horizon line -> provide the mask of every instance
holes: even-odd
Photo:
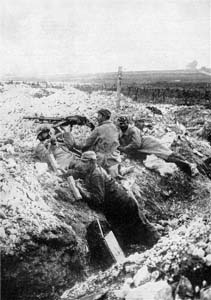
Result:
[[[43,74],[23,74],[21,75],[9,73],[2,75],[0,75],[1,78],[8,77],[48,77],[67,76],[86,76],[90,75],[109,74],[114,74],[118,73],[118,69],[117,71],[97,72],[77,73],[69,73]],[[211,68],[208,67],[202,67],[198,69],[191,69],[187,68],[181,69],[169,69],[155,70],[157,69],[149,70],[125,70],[125,72],[123,67],[122,69],[122,73],[134,73],[138,72],[142,73],[147,72],[177,72],[181,71],[192,72],[200,73],[201,69],[203,72],[203,68],[204,68],[210,71],[211,73]]]

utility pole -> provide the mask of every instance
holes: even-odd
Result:
[[[118,68],[117,83],[117,108],[121,107],[120,106],[120,95],[121,91],[122,77],[122,68],[120,65]]]

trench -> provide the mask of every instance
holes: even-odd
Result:
[[[32,235],[30,241],[25,245],[26,249],[23,254],[19,253],[13,255],[2,255],[2,299],[7,300],[57,300],[65,290],[73,287],[75,283],[88,279],[91,275],[109,268],[114,262],[114,261],[100,236],[98,231],[97,235],[92,221],[88,217],[90,209],[83,204],[76,204],[75,209],[73,204],[69,202],[65,194],[58,193],[58,197],[54,199],[55,210],[65,209],[65,223],[71,224],[74,213],[76,216],[76,223],[73,227],[75,231],[75,238],[68,231],[63,229],[51,232],[44,231],[38,236]],[[183,190],[172,177],[172,181],[161,178],[158,183],[161,188],[162,192],[159,197],[149,190],[148,185],[145,186],[145,196],[155,199],[160,206],[162,204],[165,210],[157,210],[156,206],[148,206],[148,217],[153,214],[153,219],[149,220],[156,222],[162,218],[166,223],[174,217],[178,218],[186,209],[191,209],[189,200],[192,190],[192,186],[185,181]],[[207,284],[211,284],[211,267],[207,267],[202,260],[193,260],[191,257],[186,263],[180,266],[180,272],[174,276],[176,281],[178,276],[184,275],[191,281],[192,285],[201,287],[204,280],[206,280]],[[147,250],[146,246],[135,243],[129,244],[124,248],[125,255],[128,256],[136,252],[141,253]],[[172,204],[173,199],[163,192],[171,187],[178,205],[173,212],[170,208]],[[102,220],[101,223],[104,235],[110,230],[102,216],[94,213],[92,220],[98,217]],[[211,190],[211,185],[207,184],[207,191],[200,193],[203,198],[208,198]],[[160,232],[162,236],[167,234],[166,230]],[[204,210],[204,204],[201,202],[201,209]],[[147,178],[146,182],[153,182]],[[182,222],[177,224],[182,227]],[[89,252],[83,250],[89,248]],[[155,176],[149,173],[150,177]],[[175,193],[180,189],[180,193]]]
[[[61,240],[44,240],[46,238],[34,239],[32,244],[24,255],[16,256],[6,256],[2,257],[2,299],[7,300],[57,300],[65,290],[71,288],[76,282],[85,280],[90,276],[100,271],[104,271],[113,265],[114,261],[104,243],[94,232],[92,226],[89,226],[87,230],[87,242],[90,252],[89,257],[81,256],[74,243]],[[207,285],[211,284],[211,267],[207,267],[202,260],[190,258],[185,264],[180,265],[180,272],[173,277],[176,282],[181,275],[186,276],[191,282],[194,287],[198,286],[201,288],[205,280]],[[146,246],[132,244],[124,249],[124,253],[128,256],[136,252],[140,253],[146,251]],[[108,229],[106,226],[102,225],[105,234]]]

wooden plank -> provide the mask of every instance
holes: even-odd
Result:
[[[104,240],[107,247],[111,255],[116,262],[122,262],[120,261],[124,260],[125,256],[117,240],[112,231],[111,231],[107,234],[104,236],[99,220],[97,218],[97,222],[100,230],[101,235]]]
[[[125,256],[117,240],[112,231],[110,231],[104,238],[107,245],[109,249],[112,254],[113,257],[115,258],[116,262],[120,262],[124,260],[125,258]]]

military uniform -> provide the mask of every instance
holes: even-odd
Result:
[[[74,139],[71,133],[70,132],[66,132],[60,135],[60,142],[56,141],[56,136],[51,137],[50,133],[51,127],[44,125],[45,126],[40,126],[38,129],[38,136],[44,131],[48,133],[49,131],[49,137],[45,140],[40,142],[36,147],[34,152],[35,156],[39,158],[40,160],[45,162],[50,163],[50,159],[48,155],[53,154],[54,157],[60,168],[65,169],[72,168],[75,164],[77,160],[77,158],[75,154],[69,151],[74,144]],[[54,141],[53,143],[51,142]]]
[[[71,132],[64,132],[58,135],[57,136],[57,140],[60,144],[65,146],[66,147],[70,150],[75,146],[76,146],[74,137],[73,136]]]
[[[35,156],[39,158],[42,161],[49,163],[49,155],[52,154],[53,154],[54,157],[60,168],[65,169],[72,168],[77,160],[77,156],[74,155],[74,153],[70,152],[67,147],[60,145],[50,145],[49,150],[47,147],[44,143],[40,142],[35,149]]]
[[[120,145],[122,146],[122,150],[127,153],[132,154],[143,153],[150,154],[154,154],[158,157],[165,159],[166,159],[173,153],[170,149],[163,145],[161,143],[159,140],[151,136],[141,136],[141,132],[140,129],[134,126],[128,124],[128,128],[125,132],[121,134],[120,139]]]
[[[151,246],[158,240],[159,235],[140,210],[139,206],[135,199],[130,196],[124,188],[113,179],[101,167],[97,167],[89,173],[85,178],[85,184],[86,188],[91,195],[85,199],[91,208],[103,212],[106,218],[111,225],[114,232],[117,235],[118,239],[122,245],[129,243],[142,243]],[[77,173],[73,171],[73,177],[78,178]]]
[[[119,133],[117,128],[110,120],[106,120],[96,127],[91,134],[87,139],[85,144],[83,147],[84,151],[88,150],[92,150],[96,152],[97,156],[98,164],[102,166],[107,170],[112,166],[117,164],[121,162],[120,155],[119,151],[117,149],[119,145]]]
[[[190,176],[194,175],[194,172],[198,172],[194,168],[196,167],[193,166],[182,157],[178,154],[174,153],[173,151],[162,144],[157,138],[150,136],[142,136],[140,129],[135,126],[130,125],[126,117],[119,117],[119,123],[127,125],[127,129],[121,133],[120,138],[120,149],[124,152],[137,158],[144,159],[143,154],[153,154],[160,158],[164,159],[165,161],[174,163],[184,172]]]

